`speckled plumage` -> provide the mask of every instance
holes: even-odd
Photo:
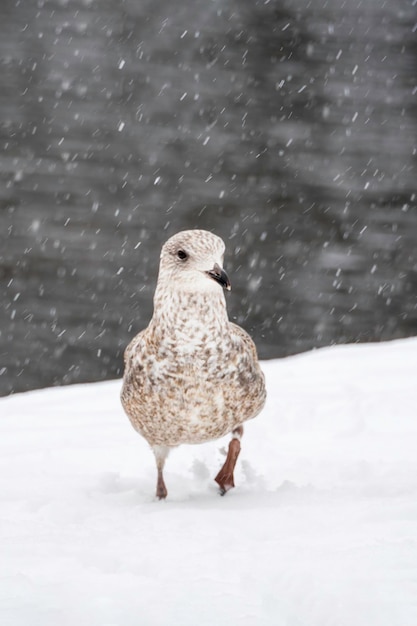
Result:
[[[169,448],[183,443],[194,444],[218,438],[234,430],[245,421],[256,416],[263,407],[266,395],[263,374],[259,366],[255,347],[249,335],[242,329],[228,320],[223,289],[217,274],[213,277],[213,267],[221,272],[225,245],[219,237],[206,231],[194,230],[179,233],[167,241],[162,248],[158,281],[154,299],[154,313],[149,326],[135,337],[126,349],[124,378],[121,398],[123,406],[133,426],[154,448],[161,446]],[[179,259],[179,252],[187,254],[187,259]]]

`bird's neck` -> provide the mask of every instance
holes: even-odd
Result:
[[[155,292],[154,311],[151,323],[156,341],[173,341],[185,343],[195,339],[200,342],[214,333],[221,334],[227,331],[228,319],[223,291],[218,290],[214,292],[194,293],[178,290],[165,291],[162,293]]]

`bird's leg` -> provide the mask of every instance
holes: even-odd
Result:
[[[158,499],[162,499],[166,498],[168,492],[166,488],[163,476],[163,470],[165,462],[170,450],[170,447],[156,445],[152,447],[155,456],[157,467],[157,479],[156,496]]]
[[[234,487],[234,478],[233,474],[237,459],[239,455],[241,447],[240,445],[240,441],[243,434],[243,426],[239,426],[232,431],[232,438],[229,444],[228,452],[226,460],[223,466],[215,478],[215,480],[218,484],[220,488],[220,494],[223,495],[229,490]]]

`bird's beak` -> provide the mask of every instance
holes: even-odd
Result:
[[[210,277],[220,284],[223,288],[230,292],[231,288],[231,285],[228,277],[225,271],[215,262],[213,269],[206,272],[208,275]]]

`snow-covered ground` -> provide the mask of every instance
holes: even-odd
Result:
[[[119,404],[120,381],[43,390],[0,399],[0,626],[234,626],[415,626],[417,620],[417,338],[382,344],[334,347],[264,364],[270,398],[262,415],[246,426],[236,477],[237,488],[221,498],[212,479],[221,465],[227,439],[200,446],[178,448],[168,459],[165,476],[169,494],[167,501],[154,501],[155,461],[145,442],[133,431]]]

